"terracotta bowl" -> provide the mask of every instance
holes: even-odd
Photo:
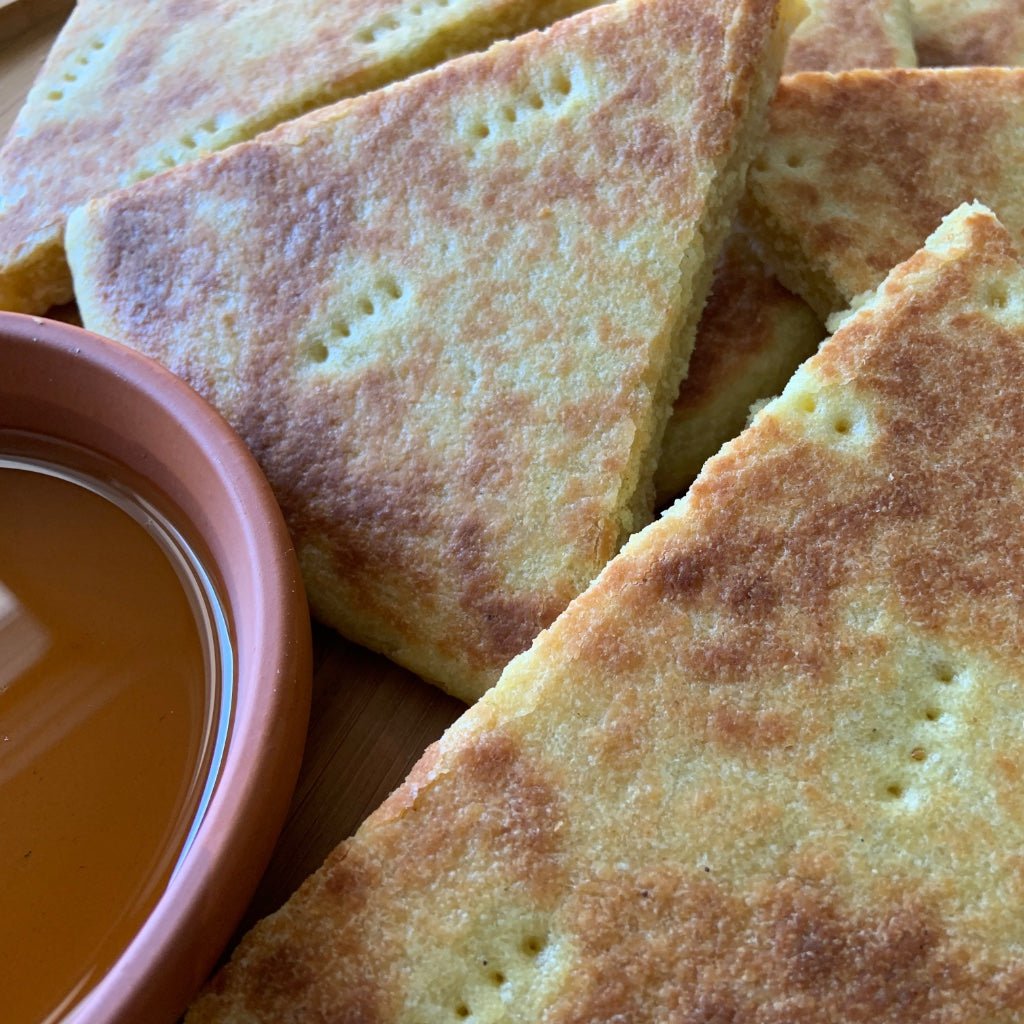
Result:
[[[296,781],[308,721],[311,677],[310,622],[294,552],[273,495],[251,455],[221,417],[183,383],[153,361],[118,344],[69,325],[0,312],[0,429],[29,431],[82,446],[128,468],[171,499],[178,529],[208,555],[207,569],[219,586],[232,633],[235,667],[234,707],[226,748],[213,794],[188,852],[141,930],[114,966],[65,1019],[76,1024],[175,1020],[206,978],[240,918],[269,859]]]

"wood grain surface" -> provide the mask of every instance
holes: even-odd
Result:
[[[315,668],[311,719],[303,765],[290,812],[270,865],[244,919],[243,928],[280,906],[340,841],[353,833],[362,821],[404,777],[424,749],[464,710],[464,706],[383,658],[349,643],[327,628],[314,627]],[[66,0],[17,0],[0,6],[0,133],[5,135],[72,4]],[[61,318],[74,318],[74,309],[63,308]],[[5,26],[18,28],[4,36]]]
[[[7,49],[6,44],[23,35],[34,36],[36,41],[30,45],[39,45],[39,40],[44,40],[37,60],[40,64],[48,49],[50,41],[74,6],[74,0],[0,0],[0,45]],[[30,81],[34,73],[35,63],[25,66]],[[5,71],[7,57],[5,53]]]

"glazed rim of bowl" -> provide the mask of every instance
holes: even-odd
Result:
[[[205,979],[238,922],[267,863],[285,816],[297,776],[308,721],[311,679],[310,622],[296,557],[278,506],[252,455],[220,415],[190,388],[156,362],[120,344],[69,325],[14,313],[0,313],[0,428],[26,430],[83,446],[126,466],[168,496],[185,521],[175,523],[205,546],[231,622],[236,677],[235,703],[228,742],[213,795],[186,857],[140,930],[116,963],[63,1019],[70,1023],[174,1020]]]

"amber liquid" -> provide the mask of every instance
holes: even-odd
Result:
[[[174,871],[209,790],[218,743],[223,739],[212,672],[210,626],[198,612],[197,594],[159,523],[120,492],[96,493],[85,486],[0,456],[0,1018],[7,1024],[38,1024],[59,1019],[102,977],[135,936]]]

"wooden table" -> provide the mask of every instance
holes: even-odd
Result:
[[[314,627],[313,708],[303,764],[288,818],[268,869],[243,921],[243,928],[280,906],[341,840],[353,833],[360,823],[404,777],[419,755],[464,710],[464,706],[379,656],[349,643],[328,629]],[[63,22],[74,5],[67,0],[0,0],[0,135],[5,134]]]

